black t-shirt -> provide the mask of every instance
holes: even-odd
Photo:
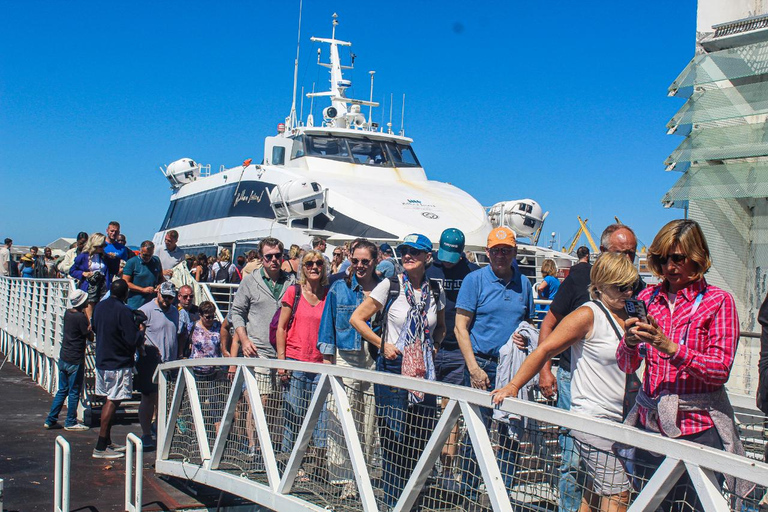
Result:
[[[70,364],[82,364],[84,361],[88,332],[89,323],[85,313],[68,309],[65,313],[63,327],[63,339],[60,351],[59,359]]]
[[[562,282],[556,295],[550,307],[550,311],[562,317],[566,316],[590,300],[588,288],[591,282],[590,276],[591,268],[591,264],[582,261],[571,267],[568,277]],[[560,354],[560,367],[567,371],[571,370],[571,352],[570,348]]]
[[[472,271],[479,269],[477,265],[470,263],[463,255],[458,263],[449,269],[443,266],[443,263],[437,260],[436,253],[433,256],[433,264],[427,269],[426,274],[427,278],[440,281],[445,292],[445,312],[446,334],[441,347],[450,350],[458,349],[458,343],[454,333],[457,296],[464,278]]]

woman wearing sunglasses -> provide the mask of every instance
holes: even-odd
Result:
[[[325,260],[321,252],[311,249],[305,253],[301,260],[301,272],[298,283],[287,290],[282,299],[282,307],[276,334],[277,344],[277,358],[316,363],[323,363],[323,356],[317,348],[319,328],[326,300],[328,278],[326,272]],[[299,371],[289,372],[281,369],[277,371],[282,381],[288,388],[284,401],[284,410],[285,424],[282,443],[282,451],[287,453],[293,449],[294,442],[321,374]],[[316,468],[325,468],[325,411],[323,411],[313,433]],[[302,470],[298,481],[306,481],[307,477]],[[296,300],[297,292],[301,296]]]
[[[351,316],[350,323],[366,341],[379,348],[379,355],[375,365],[378,371],[431,380],[435,380],[434,354],[445,333],[444,305],[445,295],[441,288],[426,279],[426,269],[431,259],[432,243],[425,235],[413,234],[405,237],[404,242],[397,248],[404,270],[401,275],[381,281]],[[375,390],[382,454],[384,500],[387,506],[394,506],[402,491],[433,429],[436,411],[436,396],[384,385],[376,385]],[[387,307],[380,336],[372,330],[369,322],[376,313],[383,310]],[[390,287],[399,284],[399,293],[390,304]]]
[[[204,301],[198,307],[200,318],[194,325],[189,336],[191,351],[189,359],[198,359],[222,357],[221,338],[221,324],[216,317],[215,305],[209,301]],[[200,403],[204,405],[204,417],[220,418],[223,412],[224,399],[226,395],[222,384],[227,380],[224,368],[212,366],[195,366],[193,371],[200,396]],[[218,431],[219,422],[215,422],[215,427]],[[205,409],[211,409],[211,414],[206,413]]]
[[[627,316],[624,307],[625,301],[632,296],[633,285],[638,277],[637,269],[624,255],[616,253],[602,253],[591,269],[590,301],[564,318],[550,335],[525,360],[520,369],[506,386],[492,392],[494,404],[499,404],[507,397],[518,397],[519,390],[541,370],[546,362],[571,346],[572,352],[571,411],[617,422],[622,422],[626,376],[616,362],[616,352],[623,334],[623,326]],[[580,457],[587,469],[587,481],[582,498],[581,510],[622,511],[627,509],[630,491],[630,482],[622,466],[611,451],[613,442],[589,434],[571,431]]]
[[[352,271],[331,285],[327,298],[319,330],[318,347],[325,363],[372,370],[375,364],[362,337],[350,324],[351,315],[377,285],[381,281],[374,271],[379,253],[376,245],[365,239],[356,240],[350,261]],[[372,384],[352,379],[343,379],[350,403],[354,411],[356,424],[363,426],[361,443],[364,448],[367,462],[372,460],[375,443],[373,397]],[[343,482],[342,499],[354,498],[357,494],[353,470],[346,453],[346,447],[343,437],[332,435],[328,438],[330,479]],[[338,247],[333,254],[341,251]]]
[[[646,364],[642,388],[638,395],[636,407],[627,419],[627,423],[638,423],[647,430],[744,455],[733,418],[733,411],[724,388],[730,374],[740,334],[740,327],[734,299],[728,292],[707,283],[704,276],[711,265],[709,249],[700,226],[694,220],[675,220],[664,226],[656,236],[648,251],[648,266],[663,282],[647,288],[637,297],[647,304],[647,321],[629,317],[625,325],[627,333],[617,352],[619,365],[626,372],[635,372],[644,358]],[[696,510],[702,508],[686,472],[671,492],[662,508],[671,509],[674,502],[684,501]],[[637,458],[650,468],[646,473],[652,473],[665,457],[638,450]]]

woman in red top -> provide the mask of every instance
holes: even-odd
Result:
[[[719,414],[714,410],[718,405],[731,408],[723,386],[729,377],[740,334],[739,321],[733,297],[728,292],[708,284],[704,277],[711,264],[708,246],[699,224],[692,220],[675,220],[664,226],[656,236],[648,252],[648,263],[653,273],[663,279],[662,283],[647,288],[637,296],[647,305],[647,323],[631,317],[625,323],[625,336],[617,350],[617,361],[621,369],[627,373],[636,371],[644,357],[646,363],[642,388],[637,400],[637,406],[626,422],[638,421],[647,430],[660,432],[664,435],[738,453],[738,436],[724,427],[716,428],[711,414]],[[670,495],[672,501],[663,505],[666,510],[685,501],[692,509],[700,509],[701,505],[686,473]],[[638,458],[651,467],[646,477],[657,468],[664,456],[655,457],[646,452],[638,451]],[[679,410],[673,405],[679,399]]]
[[[312,250],[307,252],[301,259],[301,272],[298,283],[287,290],[282,299],[282,307],[276,334],[278,359],[284,359],[315,363],[323,363],[323,357],[317,347],[318,334],[328,287],[325,261],[321,252]],[[282,452],[290,452],[293,448],[295,438],[303,420],[319,379],[319,374],[301,371],[277,370],[282,382],[289,386],[284,398],[284,409],[285,423],[282,447]],[[323,411],[313,433],[316,457],[321,460],[326,446],[325,425],[325,409]],[[297,303],[295,299],[297,292],[301,294]]]

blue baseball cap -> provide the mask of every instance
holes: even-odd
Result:
[[[387,253],[394,256],[394,252],[391,246],[387,243],[382,243],[379,248],[382,253]]]
[[[397,246],[398,253],[403,246],[407,246],[412,247],[419,250],[430,252],[432,251],[432,242],[425,235],[419,234],[409,234],[403,239],[403,243]]]
[[[438,257],[440,261],[451,263],[457,263],[461,258],[465,244],[465,236],[459,229],[453,228],[447,228],[441,235],[439,244]]]

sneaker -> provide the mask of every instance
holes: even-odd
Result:
[[[123,453],[121,453],[111,449],[111,448],[107,447],[106,449],[102,450],[94,449],[92,455],[93,458],[108,459],[115,459],[122,458],[126,455]]]
[[[122,445],[114,444],[114,443],[109,445],[109,448],[116,452],[124,453],[126,450],[126,445]]]
[[[44,428],[49,430],[52,429],[60,429],[61,427],[61,425],[57,423],[53,423],[51,424],[46,422],[45,424],[44,422]]]
[[[66,431],[87,431],[91,428],[83,424],[76,423],[76,424],[69,426],[65,426],[64,429]]]
[[[152,451],[156,449],[156,445],[154,440],[151,435],[143,435],[142,434],[141,439],[143,446],[143,452]]]

